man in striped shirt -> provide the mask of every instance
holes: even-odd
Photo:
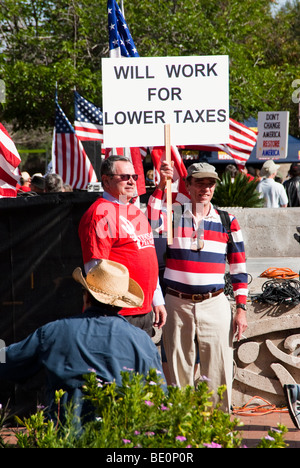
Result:
[[[178,207],[173,205],[174,217],[174,239],[172,244],[167,247],[166,264],[164,279],[166,290],[165,302],[168,315],[166,324],[163,331],[163,341],[167,359],[171,382],[179,386],[194,385],[194,374],[197,352],[199,352],[201,375],[209,378],[211,388],[214,392],[214,401],[217,402],[217,389],[222,385],[226,385],[227,390],[224,395],[223,409],[229,411],[231,400],[231,393],[233,374],[233,349],[232,342],[234,334],[239,340],[247,327],[246,312],[247,288],[247,276],[245,264],[245,250],[241,230],[235,217],[230,215],[233,243],[229,243],[229,235],[222,223],[218,212],[211,203],[218,177],[214,167],[206,163],[194,163],[188,169],[186,187],[191,201],[182,207],[178,217]],[[163,163],[161,167],[161,176],[159,185],[148,201],[148,214],[152,227],[160,232],[164,231],[165,217],[163,202],[166,179],[172,178],[173,170],[171,164]],[[224,277],[227,259],[229,264],[229,268],[236,304],[236,313],[233,318],[229,302],[224,294]]]

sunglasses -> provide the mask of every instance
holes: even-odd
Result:
[[[118,176],[121,180],[122,181],[129,181],[130,177],[131,178],[135,181],[139,180],[138,179],[138,174],[108,174],[106,175],[113,176]]]

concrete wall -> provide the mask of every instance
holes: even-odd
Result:
[[[247,258],[268,257],[300,257],[300,244],[293,238],[296,232],[296,227],[300,225],[300,208],[227,208],[229,212],[235,215],[242,229],[246,248],[246,252]]]
[[[246,252],[247,264],[247,272],[254,276],[257,276],[269,267],[287,267],[298,273],[300,269],[300,245],[294,236],[297,232],[297,226],[300,226],[300,208],[280,208],[276,209],[266,208],[235,208],[231,207],[226,209],[231,213],[235,215],[242,229]]]
[[[285,383],[300,383],[300,304],[277,304],[273,305],[262,303],[254,299],[262,292],[262,286],[269,278],[259,278],[259,275],[269,267],[283,267],[290,268],[298,274],[300,269],[300,245],[293,235],[297,233],[297,226],[300,226],[300,208],[256,209],[226,208],[229,212],[235,215],[242,229],[245,243],[247,262],[247,270],[251,275],[251,281],[249,285],[248,318],[248,327],[241,342],[235,342],[235,359],[233,393],[233,405],[237,407],[242,406],[255,396],[266,399],[269,403],[281,406],[286,404],[282,388]],[[263,404],[259,398],[256,403]]]

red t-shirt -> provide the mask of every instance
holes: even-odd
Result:
[[[16,187],[17,189],[17,191],[27,192],[31,191],[31,188],[27,186],[20,186],[18,183]]]
[[[83,259],[84,264],[93,259],[107,259],[118,262],[124,265],[128,268],[130,277],[138,283],[142,289],[145,297],[143,306],[139,308],[125,308],[120,311],[120,315],[136,315],[148,313],[152,310],[152,303],[153,295],[157,285],[158,275],[158,264],[152,231],[149,223],[146,217],[139,208],[132,204],[125,205],[116,203],[100,198],[94,202],[81,219],[79,227],[79,235],[81,243]]]

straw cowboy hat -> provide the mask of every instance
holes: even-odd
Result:
[[[86,278],[83,277],[81,268],[77,267],[73,272],[72,277],[78,282],[99,302],[123,308],[132,308],[142,306],[144,299],[144,294],[140,286],[133,280],[129,276],[128,269],[123,265],[113,261],[103,259],[87,273]]]

